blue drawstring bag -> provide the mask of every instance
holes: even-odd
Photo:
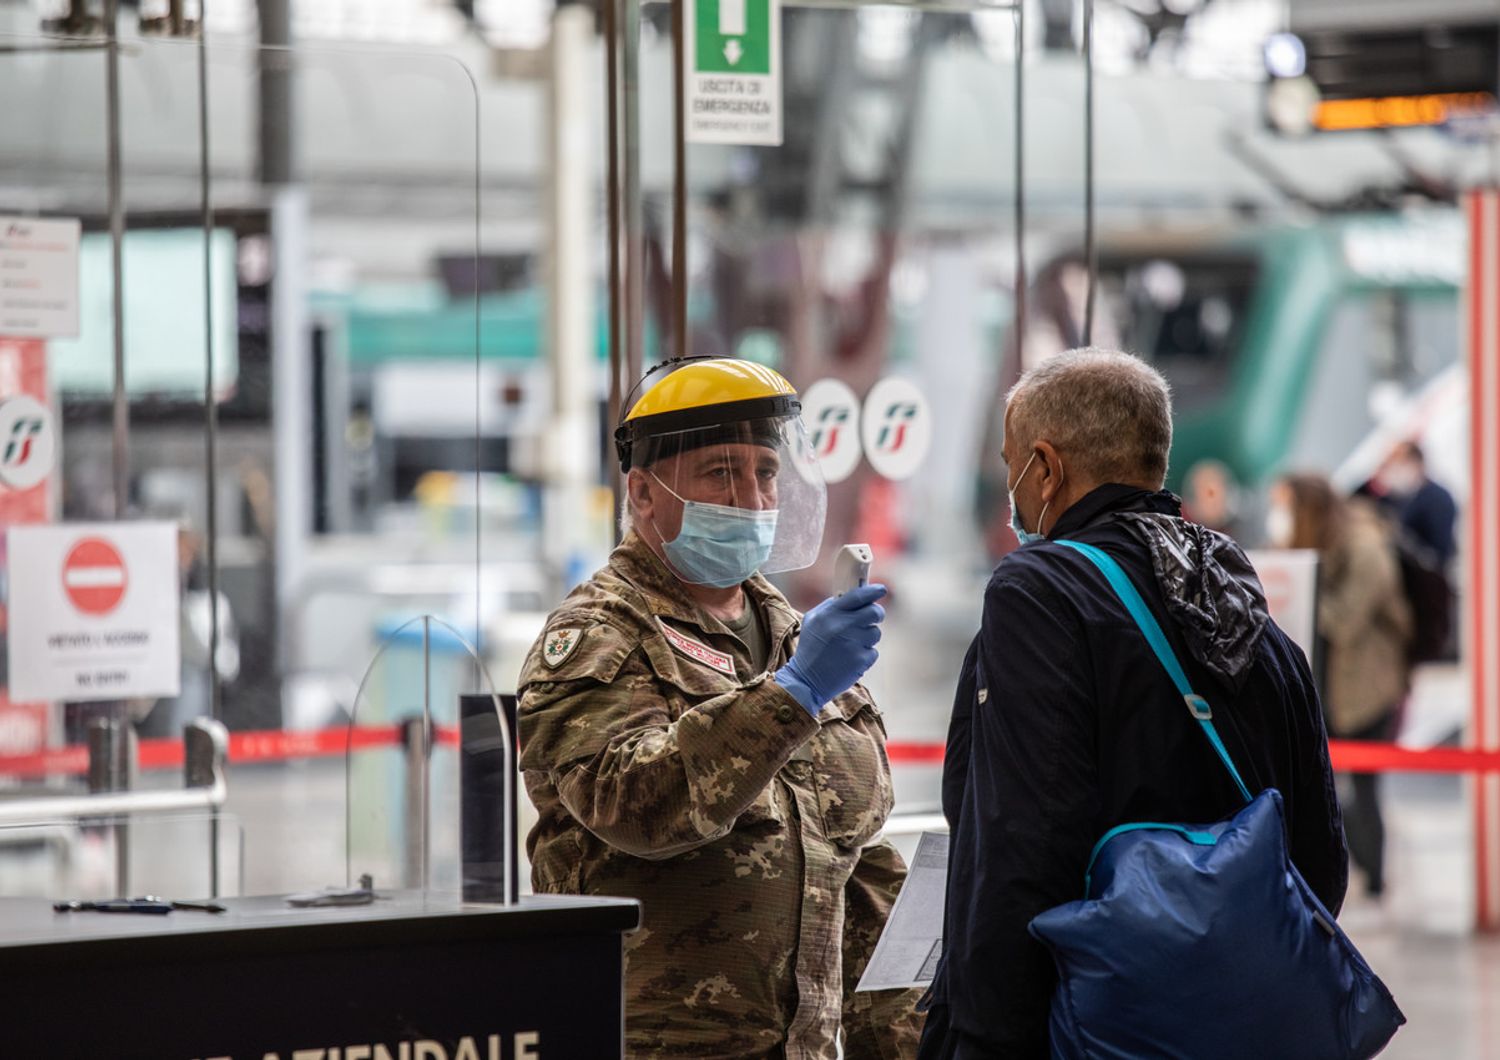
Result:
[[[1213,724],[1209,703],[1194,694],[1165,636],[1123,570],[1104,552],[1086,544],[1063,540],[1099,567],[1148,640],[1248,804],[1229,819],[1210,825],[1146,822],[1119,825],[1099,839],[1088,865],[1083,899],[1049,909],[1030,921],[1029,932],[1051,950],[1059,974],[1049,1019],[1054,1058],[1180,1058],[1184,1060],[1267,1060],[1363,1058],[1377,1054],[1406,1020],[1389,993],[1298,872],[1288,856],[1281,794],[1270,788],[1252,799]]]

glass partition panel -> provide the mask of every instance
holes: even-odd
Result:
[[[507,493],[508,445],[500,423],[504,390],[500,354],[479,340],[499,331],[482,318],[517,297],[479,255],[479,104],[475,83],[463,65],[439,53],[306,47],[285,51],[211,47],[210,92],[258,102],[260,148],[247,154],[244,137],[214,137],[215,195],[250,189],[267,222],[263,240],[242,264],[242,279],[267,289],[262,327],[270,365],[266,417],[253,428],[265,456],[258,462],[239,452],[232,474],[245,494],[258,484],[267,507],[237,528],[255,545],[244,549],[244,583],[258,587],[268,682],[279,708],[278,727],[293,731],[342,729],[354,712],[357,686],[384,634],[419,614],[434,613],[477,646],[487,643],[483,627],[508,604],[503,592],[490,592],[488,514]],[[309,889],[345,883],[344,799],[373,800],[394,815],[377,826],[400,829],[405,789],[384,750],[345,767],[339,755],[286,766],[286,777],[337,815],[247,836],[247,863],[258,890]],[[383,709],[355,717],[360,726],[393,726],[406,706],[402,691],[423,678],[421,654],[390,653],[382,675]],[[258,873],[259,861],[279,859],[289,844],[308,853],[307,861],[283,865],[284,884]],[[474,690],[473,666],[466,656],[450,676],[456,690]],[[401,883],[390,871],[376,871],[377,887]]]
[[[0,140],[5,308],[0,330],[0,414],[6,421],[0,503],[4,564],[4,689],[0,696],[0,772],[11,817],[34,810],[35,826],[8,830],[0,855],[1,894],[46,887],[104,895],[134,893],[137,869],[175,865],[179,831],[162,831],[160,817],[61,817],[55,797],[138,785],[132,736],[180,741],[184,722],[211,710],[205,634],[196,653],[192,617],[213,612],[201,578],[206,509],[202,502],[206,291],[226,278],[221,245],[217,269],[206,269],[215,249],[192,227],[198,186],[194,174],[129,145],[179,141],[191,160],[194,125],[172,99],[192,86],[154,69],[139,46],[125,43],[115,54],[98,33],[78,37],[25,35],[0,37],[0,90],[9,105]],[[203,817],[187,860],[197,862],[186,888],[201,895],[212,891],[208,818]],[[222,310],[212,325],[224,353],[228,317]],[[218,835],[238,834],[234,820],[223,817]],[[39,313],[17,312],[29,299]]]
[[[104,899],[120,895],[117,874],[120,836],[126,836],[130,860],[129,887],[131,896],[153,895],[168,900],[190,901],[243,894],[244,874],[243,860],[244,824],[235,814],[190,813],[158,816],[133,816],[122,832],[116,818],[41,818],[30,824],[0,826],[0,896],[49,897],[59,901]]]
[[[268,734],[230,747],[229,812],[251,811],[243,874],[258,893],[342,882],[344,763],[285,732],[342,728],[381,628],[433,611],[483,647],[486,626],[537,595],[527,581],[533,499],[509,475],[509,364],[539,361],[541,318],[534,292],[515,292],[507,261],[480,261],[477,85],[459,62],[435,52],[258,48],[230,39],[138,35],[131,16],[113,64],[101,36],[0,40],[0,80],[16,105],[0,136],[0,216],[78,219],[76,335],[0,336],[0,399],[31,392],[56,422],[56,469],[35,493],[0,492],[0,520],[8,534],[33,523],[84,535],[79,523],[103,523],[106,542],[142,523],[160,524],[145,565],[90,554],[80,573],[55,572],[71,598],[109,593],[149,603],[148,635],[172,642],[156,685],[106,697],[97,683],[83,695],[9,696],[0,733],[35,724],[35,738],[0,750],[0,757],[67,744],[44,790],[83,791],[90,724],[100,718],[137,733],[146,785],[188,719],[215,712],[231,731]],[[204,860],[201,842],[163,820],[134,816],[110,837],[121,890]],[[484,556],[487,525],[516,565],[501,571]],[[125,757],[97,786],[141,785]],[[46,615],[8,601],[11,634]],[[14,781],[26,795],[42,789],[32,768]],[[481,351],[482,316],[502,338]]]
[[[807,422],[829,481],[827,522],[818,562],[776,579],[796,607],[808,608],[831,592],[833,554],[846,542],[869,542],[876,556],[872,576],[892,588],[881,660],[868,676],[894,741],[940,742],[946,734],[951,682],[978,621],[984,574],[994,562],[985,545],[1008,523],[995,404],[1017,372],[1018,344],[1012,330],[1020,248],[1032,258],[1076,245],[1082,213],[1082,79],[1072,64],[1058,71],[1031,57],[1018,69],[1019,12],[1013,4],[798,4],[781,4],[781,143],[774,146],[689,143],[686,152],[686,344],[673,344],[672,27],[670,5],[647,3],[641,11],[639,120],[647,317],[665,341],[647,346],[647,359],[679,352],[747,357],[777,368],[804,394],[819,380],[836,379],[862,403],[882,378],[909,379],[931,404],[931,448],[916,475],[894,482],[857,455],[842,469],[830,461],[832,433]],[[939,796],[937,767],[896,765],[900,810],[933,809]],[[1027,207],[1024,242],[1018,247],[1018,88],[1023,76]],[[1036,90],[1035,77],[1062,82]]]
[[[478,657],[473,645],[452,625],[434,616],[425,615],[380,629],[371,664],[362,677],[347,740],[346,886],[368,877],[376,889],[404,888],[501,901],[506,895],[483,883],[504,877],[519,846],[505,803],[520,796],[514,753],[503,755],[510,725],[476,723],[492,720],[473,713],[500,717],[501,705],[486,672],[473,684]],[[461,710],[461,697],[474,700],[471,710]],[[472,804],[477,797],[494,803],[490,807]],[[500,756],[485,753],[499,747]]]
[[[6,668],[0,696],[0,754],[15,756],[38,753],[81,731],[86,716],[124,717],[128,707],[118,699],[84,705],[69,703],[63,689],[27,668],[12,673],[10,639],[36,621],[36,602],[13,599],[9,559],[12,531],[53,526],[71,511],[86,510],[104,520],[115,517],[109,419],[86,414],[60,379],[68,369],[55,351],[64,342],[75,342],[99,296],[108,310],[111,296],[107,266],[102,288],[72,292],[72,244],[87,244],[76,252],[97,262],[100,232],[107,231],[109,158],[108,115],[104,54],[98,39],[7,35],[0,38],[0,98],[12,101],[0,134],[0,216],[4,216],[6,319],[0,323],[0,407],[26,410],[28,399],[41,407],[6,429],[21,434],[21,445],[6,453],[6,462],[24,474],[20,481],[9,474],[0,489],[0,553],[5,559],[0,664]],[[53,312],[36,315],[12,313],[12,276],[53,304]],[[0,782],[20,792],[65,785],[64,774],[45,775],[9,773]],[[106,317],[103,350],[106,372],[113,358],[111,323]]]

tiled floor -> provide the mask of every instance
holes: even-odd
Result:
[[[1340,919],[1368,961],[1391,990],[1409,1020],[1382,1056],[1398,1060],[1493,1060],[1500,1057],[1500,937],[1478,938],[1403,928],[1394,922],[1387,911],[1356,900]]]

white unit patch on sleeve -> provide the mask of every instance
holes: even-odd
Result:
[[[678,651],[693,660],[708,666],[734,678],[736,674],[733,660],[730,655],[713,650],[706,645],[681,633],[659,619],[657,620],[670,644]]]
[[[581,641],[584,630],[576,629],[557,629],[549,632],[543,644],[543,661],[550,668],[555,668],[571,655]]]

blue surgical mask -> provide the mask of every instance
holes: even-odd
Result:
[[[1011,509],[1010,526],[1022,546],[1044,539],[1044,535],[1040,532],[1035,533],[1029,532],[1024,528],[1016,502],[1015,491],[1021,483],[1037,455],[1037,451],[1033,450],[1031,457],[1027,462],[1016,482],[1008,491],[1008,497]],[[1039,531],[1041,527],[1041,522],[1050,503],[1044,507],[1039,520]]]
[[[653,474],[653,478],[683,504],[681,529],[673,540],[662,542],[666,558],[685,581],[717,588],[727,588],[740,584],[761,568],[770,556],[776,536],[778,513],[777,509],[755,510],[685,500]]]

